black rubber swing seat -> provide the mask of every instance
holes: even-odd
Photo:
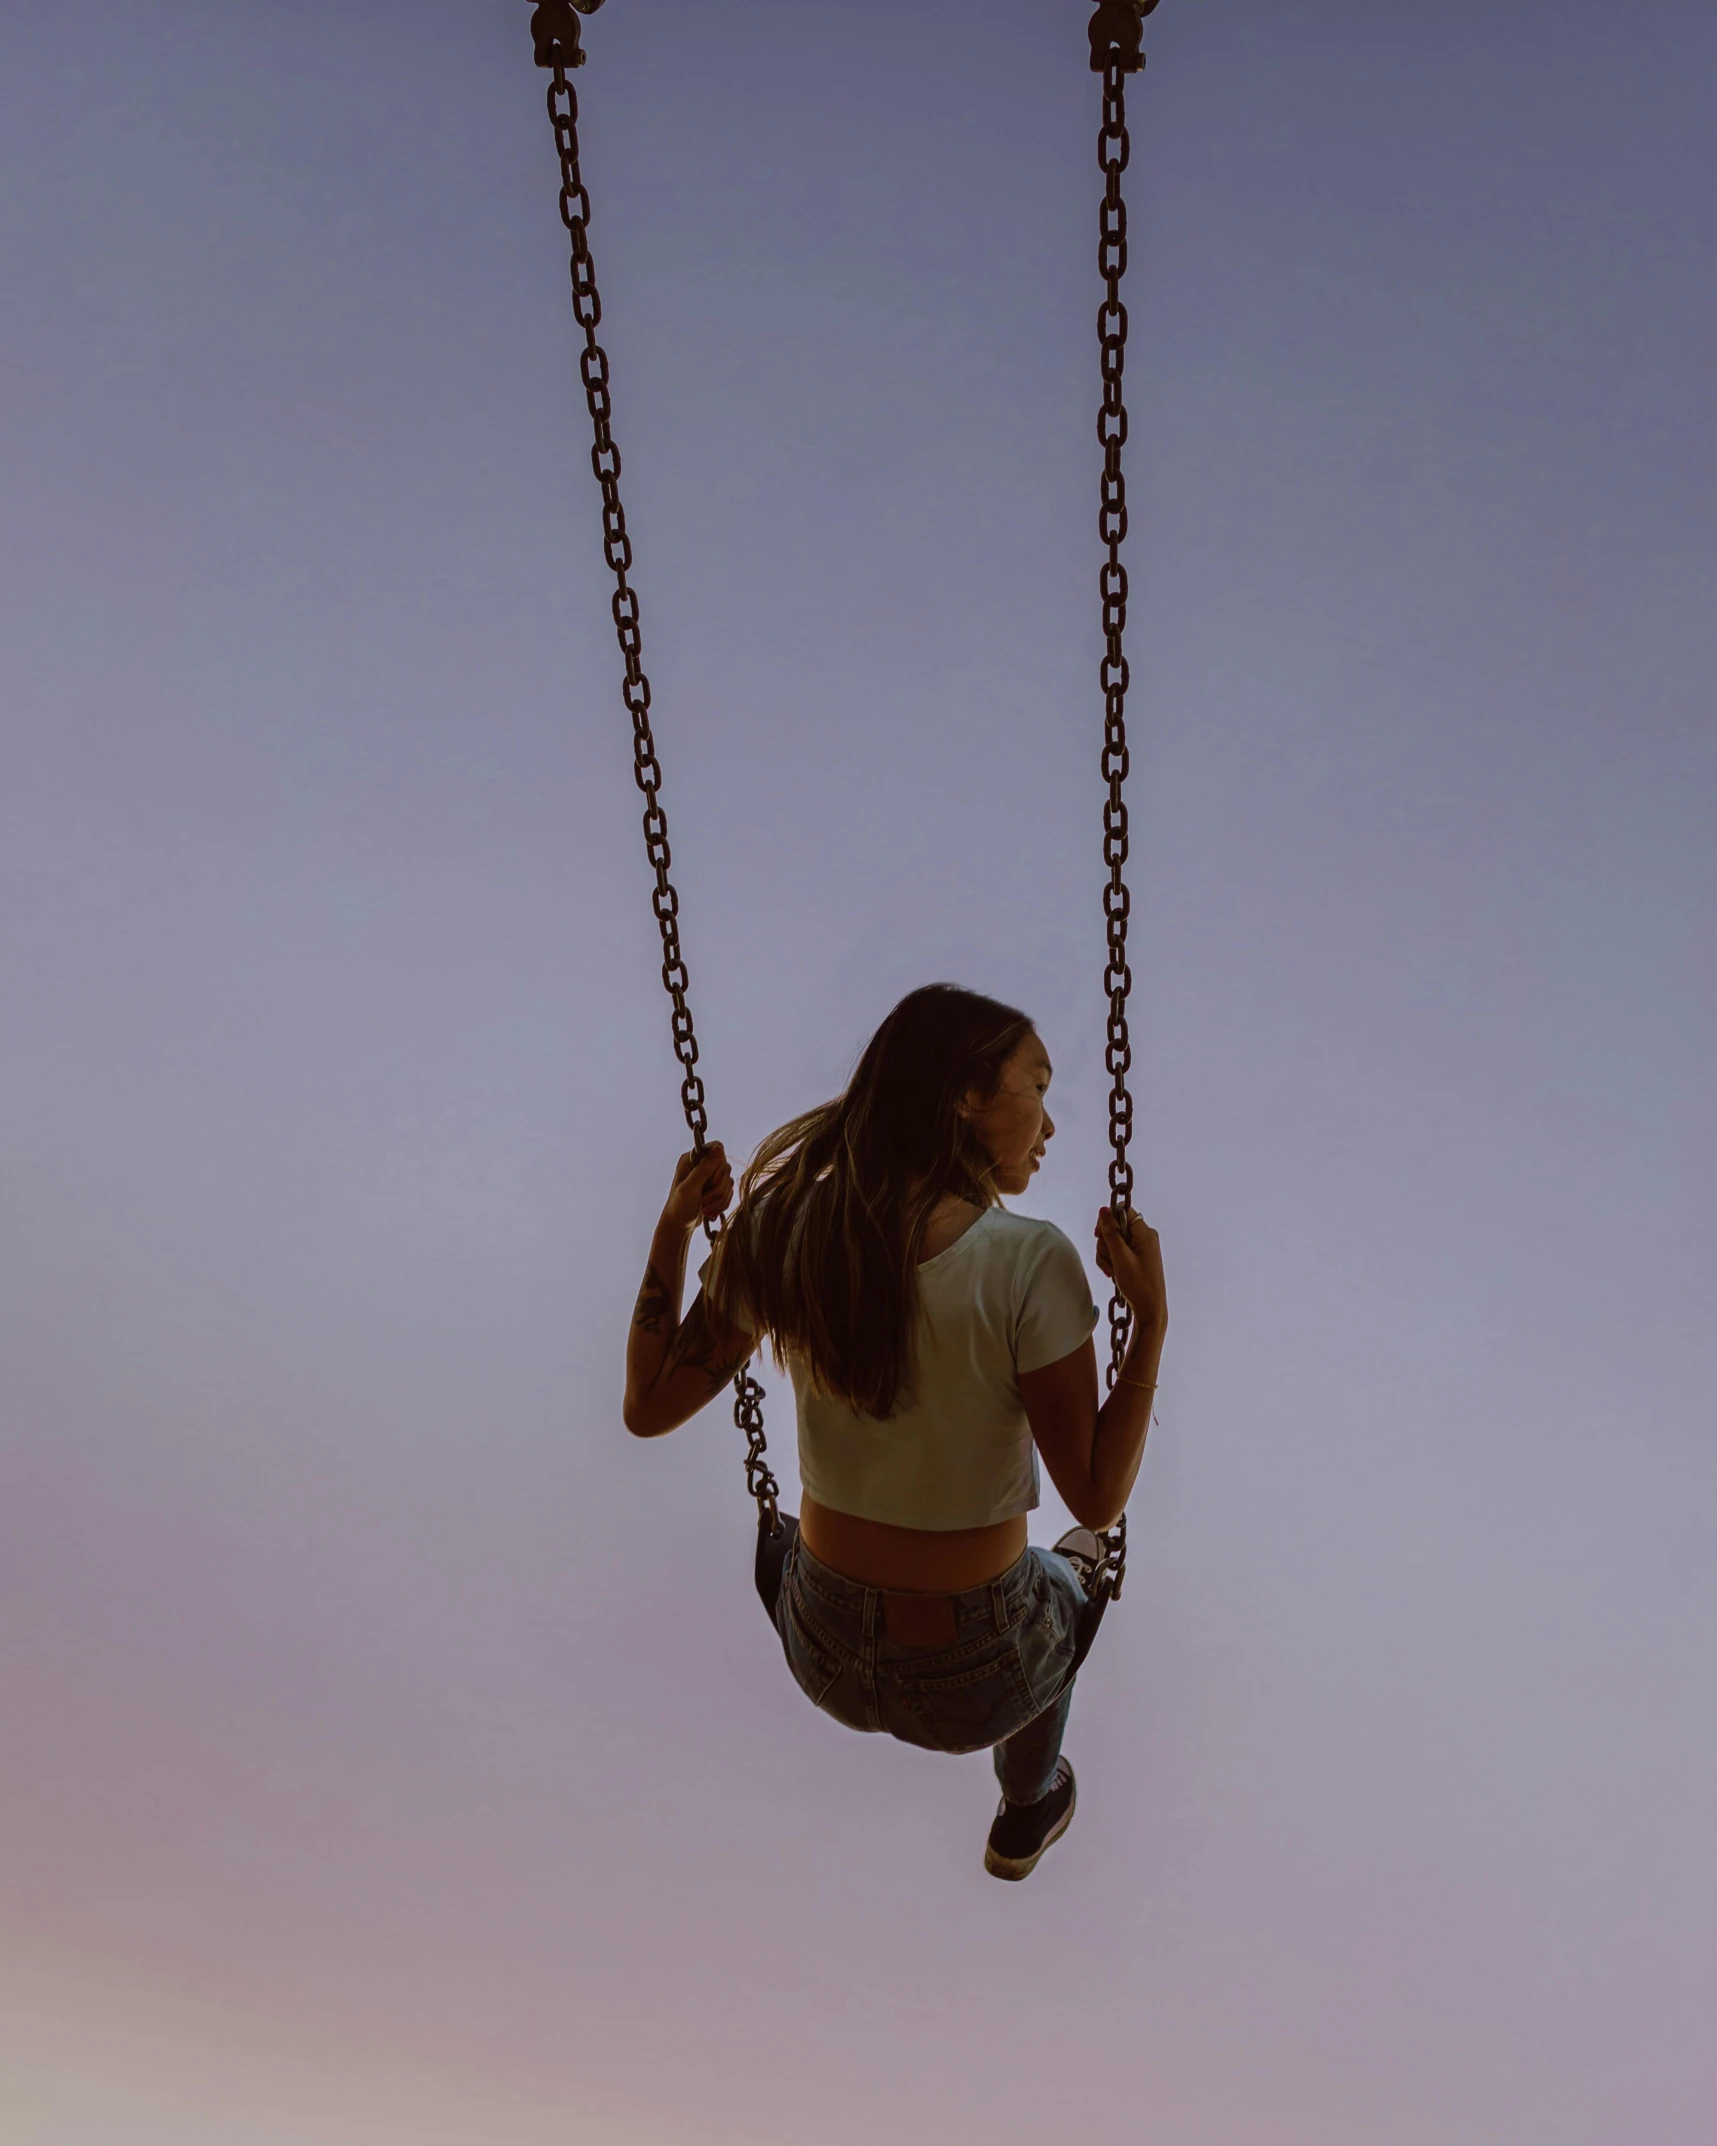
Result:
[[[773,1532],[768,1512],[760,1512],[754,1571],[756,1589],[771,1623],[775,1623],[777,1605],[783,1584],[785,1562],[800,1529],[797,1515],[776,1513]]]

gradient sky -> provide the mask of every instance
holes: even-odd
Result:
[[[1141,1205],[1163,1232],[1174,1324],[1135,1507],[1133,1578],[1082,1681],[1067,1745],[1081,1771],[1069,1839],[1023,1889],[981,1873],[994,1790],[984,1761],[855,1738],[804,1704],[752,1597],[738,1441],[722,1409],[650,1448],[617,1412],[627,1311],[681,1134],[525,4],[11,0],[0,37],[0,2141],[4,2146],[1007,2146],[1098,2133],[1148,2146],[1705,2146],[1717,2134],[1717,17],[1692,1],[1165,0],[1133,95],[1133,825]],[[835,1088],[887,1005],[935,976],[997,991],[1035,1011],[1057,1065],[1055,1150],[1028,1203],[1086,1243],[1102,1190],[1094,87],[1076,0],[616,0],[589,27],[582,82],[592,228],[714,1130],[735,1150]]]

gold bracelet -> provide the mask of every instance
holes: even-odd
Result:
[[[1157,1388],[1157,1382],[1145,1382],[1134,1379],[1128,1378],[1125,1373],[1118,1373],[1117,1378],[1117,1383],[1130,1385],[1138,1389],[1154,1392]]]

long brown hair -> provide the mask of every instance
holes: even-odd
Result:
[[[894,1008],[867,1045],[843,1094],[781,1127],[764,1140],[744,1172],[713,1276],[722,1303],[742,1307],[752,1328],[769,1334],[778,1363],[788,1349],[805,1362],[817,1386],[872,1417],[888,1417],[909,1397],[912,1381],[918,1257],[929,1215],[948,1194],[987,1208],[997,1201],[992,1165],[962,1106],[973,1089],[984,1099],[996,1093],[1005,1062],[1034,1027],[1028,1015],[982,995],[950,984],[931,984],[909,994]]]

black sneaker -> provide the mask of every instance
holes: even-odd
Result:
[[[1029,1804],[1013,1804],[1004,1799],[989,1834],[984,1860],[986,1872],[1001,1879],[1015,1881],[1028,1877],[1049,1845],[1060,1838],[1070,1824],[1076,1801],[1075,1779],[1070,1763],[1061,1757],[1051,1789],[1039,1800]]]
[[[1102,1543],[1091,1529],[1075,1527],[1063,1535],[1054,1546],[1055,1551],[1064,1557],[1073,1565],[1088,1596],[1091,1590],[1092,1579],[1102,1560]]]

